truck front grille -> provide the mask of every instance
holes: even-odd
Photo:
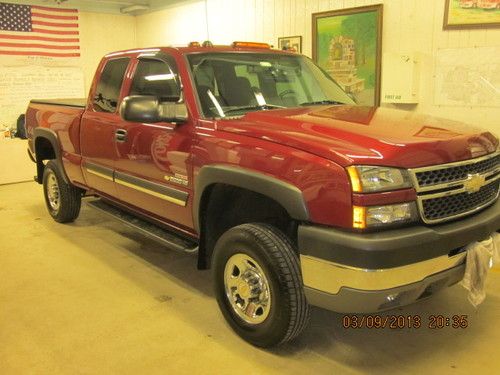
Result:
[[[479,191],[471,194],[465,192],[448,196],[428,199],[422,201],[423,211],[423,215],[427,221],[434,221],[454,217],[463,213],[469,213],[491,202],[495,199],[498,194],[499,180],[482,187]]]
[[[418,181],[418,185],[421,187],[447,183],[454,181],[466,179],[469,174],[483,174],[493,170],[499,165],[500,159],[500,153],[495,156],[478,162],[473,162],[469,164],[454,166],[456,167],[445,167],[441,169],[429,170],[415,173]]]
[[[432,224],[450,220],[474,213],[495,202],[499,195],[500,175],[500,151],[483,157],[461,162],[409,170],[417,192],[417,202],[421,218],[425,223]]]

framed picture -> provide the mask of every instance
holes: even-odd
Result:
[[[382,21],[383,5],[376,5],[317,13],[312,14],[313,56],[314,61],[326,71],[347,93],[354,97],[359,105],[380,106],[380,89],[382,34]]]
[[[302,36],[290,36],[288,37],[282,37],[278,38],[278,47],[280,50],[293,48],[297,53],[302,53]]]
[[[479,28],[485,28],[500,27],[500,0],[445,0],[445,10],[443,24],[443,29],[456,29]]]

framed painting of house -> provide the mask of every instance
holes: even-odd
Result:
[[[320,66],[349,94],[361,105],[380,106],[380,86],[382,35],[382,19],[383,7],[381,3],[377,5],[317,13],[312,14],[313,36],[313,59]]]
[[[500,27],[500,0],[445,0],[445,9],[443,25],[443,29],[458,29],[481,28],[487,28]]]

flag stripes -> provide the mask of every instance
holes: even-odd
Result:
[[[38,56],[67,57],[80,57],[80,47],[78,15],[78,9],[62,9],[49,7],[21,5],[0,2],[0,55]]]

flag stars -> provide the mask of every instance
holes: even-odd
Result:
[[[25,5],[21,5],[0,3],[0,30],[11,31],[21,31],[28,32],[32,31],[31,20],[31,11],[30,6]]]

